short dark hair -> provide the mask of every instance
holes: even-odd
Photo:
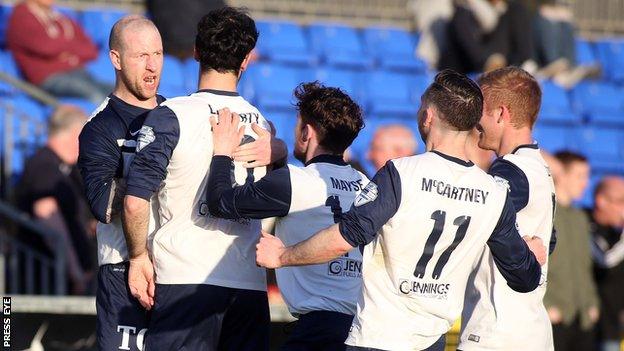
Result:
[[[532,75],[522,69],[517,67],[509,66],[510,67],[501,68],[484,74],[479,77],[478,82],[487,97],[488,104],[493,108],[497,107],[501,104],[507,106],[510,112],[512,124],[517,128],[527,126],[532,128],[537,119],[541,104],[542,94],[539,84]]]
[[[196,51],[202,71],[213,69],[220,73],[232,72],[238,73],[242,62],[255,46],[259,35],[254,21],[243,8],[224,7],[211,11],[201,18],[197,26],[197,33],[195,41]]]
[[[560,161],[563,167],[568,167],[574,162],[576,162],[587,163],[588,161],[586,157],[578,153],[576,153],[572,151],[566,150],[562,150],[564,151],[559,151],[554,154],[554,157]]]
[[[481,117],[483,108],[483,96],[479,87],[476,83],[466,76],[449,69],[445,69],[436,75],[434,81],[427,89],[421,98],[423,107],[427,108],[430,104],[435,106],[436,110],[440,113],[443,120],[447,122],[450,126],[460,131],[468,131],[474,128],[478,123]]]
[[[342,154],[350,145],[364,126],[361,107],[339,88],[327,87],[316,81],[301,84],[295,89],[294,94],[297,100],[296,106],[303,122],[312,126],[319,135],[319,144],[334,154]]]

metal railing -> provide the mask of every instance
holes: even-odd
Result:
[[[4,201],[0,201],[0,216],[14,223],[17,227],[25,229],[42,237],[51,247],[53,258],[48,256],[22,243],[18,239],[0,231],[0,294],[16,294],[20,293],[31,294],[39,293],[46,295],[64,295],[67,291],[65,249],[64,240],[60,234],[35,222],[30,216],[17,210]]]

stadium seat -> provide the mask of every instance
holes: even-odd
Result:
[[[366,82],[369,111],[372,115],[383,117],[415,117],[418,107],[417,102],[420,98],[421,91],[429,79],[425,76],[402,74],[386,71],[376,71],[367,76]]]
[[[568,149],[572,141],[573,141],[574,129],[566,126],[557,126],[543,125],[538,122],[533,132],[533,136],[542,149],[552,153],[563,150]]]
[[[10,52],[0,50],[0,71],[14,77],[19,78],[20,76],[18,69],[16,65]],[[0,80],[0,94],[5,95],[12,95],[18,91],[11,85]]]
[[[91,74],[97,79],[114,85],[115,80],[115,76],[114,69],[110,60],[108,50],[101,50],[97,58],[93,61],[87,64],[86,67],[87,71]]]
[[[191,58],[186,60],[186,61],[182,63],[183,67],[182,68],[184,72],[184,78],[185,86],[186,90],[190,93],[196,91],[198,86],[199,63],[195,59]]]
[[[318,55],[322,56],[329,65],[342,67],[361,68],[371,68],[373,63],[373,59],[367,56],[359,36],[356,29],[345,25],[322,23],[311,24],[308,28],[311,40],[312,48]]]
[[[318,56],[310,51],[309,46],[302,29],[299,25],[293,22],[285,21],[258,21],[257,24],[260,35],[256,47],[261,57],[276,63],[281,63],[305,65],[312,65],[318,63]]]
[[[591,65],[595,64],[599,61],[596,56],[593,43],[583,39],[578,38],[575,41],[576,56],[577,64],[582,65]]]
[[[328,67],[322,67],[314,71],[315,74],[314,79],[327,86],[340,88],[344,91],[355,101],[361,105],[365,100],[365,92],[362,86],[364,78],[362,75],[355,71]]]
[[[58,6],[60,7],[55,7],[56,10],[67,17],[77,22],[80,22],[80,18],[79,14],[75,9],[68,7],[62,6]]]
[[[549,81],[545,81],[542,85],[542,100],[541,109],[539,113],[539,121],[545,123],[556,123],[575,124],[581,122],[581,116],[573,112],[571,106],[567,92],[562,88]]]
[[[624,91],[620,88],[612,84],[603,82],[581,82],[572,92],[574,107],[576,111],[585,115],[592,115],[605,113],[610,114],[624,114],[624,102],[622,98]]]
[[[624,65],[621,64],[624,62],[624,40],[620,38],[616,39],[610,39],[602,40],[597,42],[597,53],[603,68],[603,75],[607,80],[618,83],[624,83]]]
[[[277,132],[276,135],[279,138],[285,141],[288,146],[289,151],[292,152],[294,143],[294,132],[297,120],[297,115],[295,111],[289,112],[272,112],[264,116],[264,117],[272,122],[275,127]]]
[[[119,9],[112,9],[109,8],[105,9],[87,9],[83,11],[81,16],[83,28],[86,32],[101,49],[108,49],[108,40],[111,29],[115,22],[122,18],[124,16],[128,14],[127,12]]]
[[[624,131],[597,127],[586,126],[579,129],[576,134],[579,138],[570,142],[570,145],[576,144],[579,152],[587,155],[593,168],[598,171],[609,172],[624,172]]]
[[[593,198],[594,191],[599,181],[602,179],[603,175],[594,173],[590,176],[590,180],[586,190],[585,191],[582,198],[574,203],[575,206],[582,208],[592,208],[594,203]]]
[[[253,85],[254,97],[261,110],[269,110],[273,111],[278,110],[285,111],[289,111],[293,110],[293,98],[292,93],[296,86],[306,79],[304,70],[282,65],[270,64],[255,64],[246,72]]]
[[[403,29],[393,28],[364,28],[363,33],[364,42],[369,55],[377,60],[382,68],[394,70],[402,70],[422,72],[426,72],[426,63],[415,56],[416,37],[411,35],[411,33]]]
[[[10,5],[4,4],[0,4],[0,48],[4,48],[6,43],[6,31],[8,24],[8,20],[12,11],[12,6]]]

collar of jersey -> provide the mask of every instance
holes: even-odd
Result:
[[[432,152],[447,160],[458,164],[462,166],[469,167],[473,166],[475,164],[471,161],[465,161],[461,159],[445,154],[436,150],[432,150],[431,152]]]
[[[214,89],[201,89],[196,92],[205,92],[217,95],[228,96],[239,96],[238,92],[227,91]]]
[[[537,143],[532,143],[534,144],[523,144],[516,147],[511,153],[514,154],[519,150],[523,148],[535,149],[539,149],[539,147]]]
[[[314,163],[327,163],[342,166],[346,166],[348,165],[344,160],[342,155],[337,155],[323,154],[315,157],[305,163],[305,166],[307,166]]]
[[[148,109],[130,104],[126,102],[120,98],[111,93],[108,97],[114,104],[118,106],[119,109],[123,110],[124,114],[129,114],[132,118],[142,114],[150,111],[152,109]],[[165,99],[160,96],[160,100],[157,95],[157,100],[159,104]]]

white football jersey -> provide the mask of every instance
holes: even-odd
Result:
[[[317,162],[310,163],[305,167],[289,166],[291,189],[290,207],[287,215],[276,220],[275,235],[281,239],[285,245],[290,246],[307,239],[317,232],[339,221],[343,212],[347,212],[356,196],[369,181],[365,176],[348,165],[325,162],[320,157]],[[359,248],[355,248],[343,256],[326,263],[314,265],[282,268],[275,270],[279,288],[290,311],[295,316],[312,311],[332,311],[354,315],[356,310],[356,301],[360,291],[361,285],[362,255]]]
[[[355,200],[353,209],[345,215],[340,225],[341,234],[353,245],[364,240],[359,238],[380,228],[370,244],[365,247],[363,258],[363,288],[357,304],[357,312],[346,344],[388,350],[421,350],[430,346],[446,333],[461,313],[466,285],[470,273],[486,242],[492,247],[500,267],[510,273],[506,275],[510,280],[525,274],[531,277],[517,283],[520,289],[534,289],[525,281],[532,280],[535,286],[539,277],[539,265],[522,240],[513,240],[511,233],[516,236],[515,219],[507,199],[507,191],[490,176],[471,163],[435,151],[388,162]],[[521,274],[519,266],[526,270]]]
[[[153,253],[157,284],[208,284],[226,287],[255,290],[266,290],[265,270],[255,264],[255,247],[260,235],[260,220],[228,220],[214,217],[209,214],[206,199],[206,187],[213,151],[212,131],[209,118],[216,115],[218,110],[226,107],[240,115],[240,123],[246,127],[246,137],[257,138],[250,126],[254,122],[267,130],[270,126],[257,109],[236,93],[212,90],[201,90],[189,96],[170,99],[149,114],[139,136],[136,156],[130,171],[127,193],[144,198],[154,191],[158,193],[159,207],[158,214],[160,225],[153,238]],[[266,172],[265,167],[248,170],[237,164],[234,172],[236,183],[259,180]]]
[[[548,264],[542,265],[542,277],[538,289],[528,293],[518,293],[509,288],[498,270],[492,268],[494,264],[490,250],[485,247],[472,279],[467,287],[459,349],[466,351],[477,350],[528,350],[543,351],[554,350],[551,324],[542,300],[546,291],[546,280]],[[490,172],[500,182],[508,187],[517,212],[517,220],[520,235],[539,236],[546,245],[550,242],[553,229],[553,220],[555,205],[555,194],[553,180],[537,145],[533,144],[519,147],[513,152],[495,161]]]

